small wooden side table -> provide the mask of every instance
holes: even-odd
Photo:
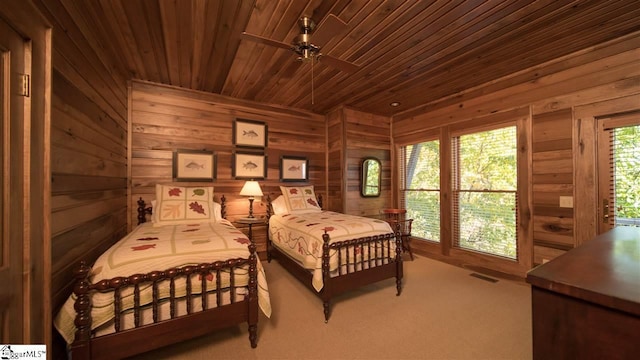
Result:
[[[266,237],[264,242],[257,243],[253,236],[253,226],[266,226],[268,221],[264,218],[239,218],[232,222],[236,227],[241,228],[248,228],[248,233],[247,235],[250,241],[256,245],[256,251],[259,253],[266,252]]]

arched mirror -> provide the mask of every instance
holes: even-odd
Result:
[[[371,157],[363,159],[362,163],[361,186],[361,196],[366,197],[376,197],[380,195],[381,179],[381,164],[379,160]]]

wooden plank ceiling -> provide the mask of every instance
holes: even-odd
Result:
[[[75,35],[80,52],[93,51],[112,69],[127,79],[140,79],[289,107],[302,108],[322,114],[341,104],[375,114],[392,115],[576,51],[640,30],[640,7],[637,0],[570,1],[566,0],[469,0],[463,1],[387,0],[85,0],[32,0],[52,16],[61,29]],[[298,62],[292,51],[242,39],[242,31],[289,44],[300,32],[298,18],[308,16],[320,24],[331,13],[347,24],[346,31],[330,38],[321,48],[321,53],[359,65],[358,71],[346,73],[324,63]],[[317,33],[333,31],[320,25]],[[396,100],[401,106],[390,107]]]

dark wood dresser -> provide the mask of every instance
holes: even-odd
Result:
[[[640,359],[640,228],[618,227],[573,249],[553,260],[529,271],[526,278],[532,287],[533,359]]]

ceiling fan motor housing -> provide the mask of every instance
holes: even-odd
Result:
[[[310,34],[315,29],[316,25],[314,21],[310,18],[305,16],[305,17],[300,18],[298,22],[302,33],[306,34]]]
[[[298,60],[301,61],[308,61],[319,54],[319,47],[311,43],[311,34],[316,26],[315,22],[311,18],[307,17],[301,17],[298,22],[302,33],[298,35],[294,40],[293,45],[293,50],[299,55]]]

